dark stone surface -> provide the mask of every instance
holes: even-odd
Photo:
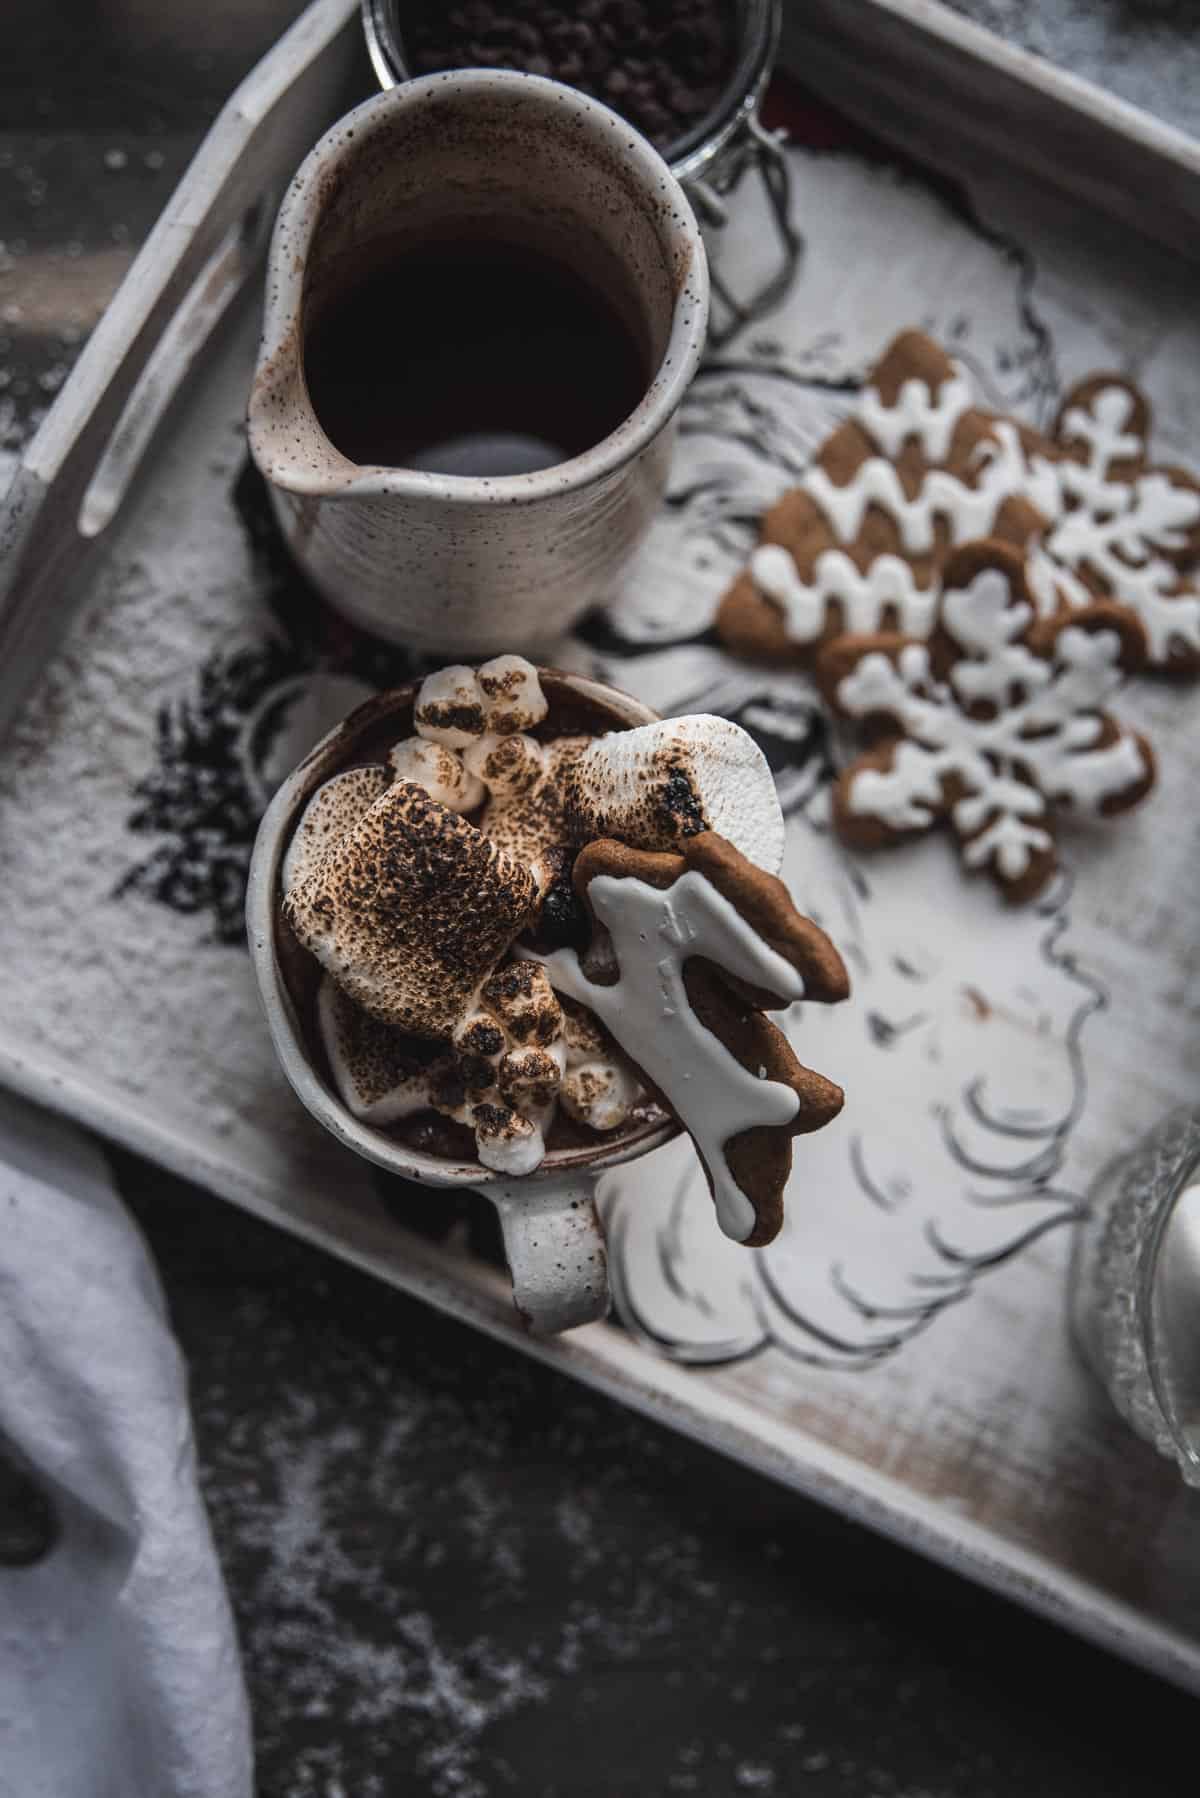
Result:
[[[156,1171],[120,1156],[118,1172],[163,1272],[175,1325],[188,1358],[205,1493],[238,1618],[258,1737],[261,1798],[617,1798],[617,1794],[770,1794],[819,1798],[1086,1798],[1182,1793],[1196,1703],[767,1481],[697,1447]]]
[[[261,1798],[462,1798],[769,1793],[831,1798],[1089,1798],[1188,1791],[1195,1703],[1004,1604],[247,1219],[124,1155],[119,1177],[156,1253],[190,1367],[204,1485],[239,1621],[258,1735]],[[296,8],[285,0],[207,0],[205,6],[147,0],[7,0],[0,84],[0,447],[18,448],[38,421],[220,102]],[[29,1531],[47,1527],[31,1497]]]

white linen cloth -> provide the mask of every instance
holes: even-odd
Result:
[[[121,1204],[100,1150],[75,1128],[0,1093],[0,1451],[25,1466],[53,1504],[58,1538],[43,1559],[28,1567],[0,1566],[0,1793],[5,1798],[251,1798],[252,1758],[247,1703],[230,1610],[198,1488],[184,1364],[168,1324],[162,1291],[143,1241]]]

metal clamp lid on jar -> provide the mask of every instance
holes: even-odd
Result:
[[[702,225],[720,229],[727,221],[727,199],[749,173],[762,180],[778,245],[776,263],[750,295],[739,299],[722,276],[717,257],[710,258],[710,283],[715,303],[710,313],[709,340],[718,347],[780,303],[791,286],[804,242],[793,222],[790,175],[783,149],[783,134],[767,131],[760,119],[760,104],[772,72],[780,35],[782,0],[735,0],[738,36],[737,52],[731,73],[716,104],[695,125],[663,150],[664,158],[689,195]],[[399,20],[405,0],[362,0],[364,28],[371,62],[382,88],[391,88],[410,78]]]

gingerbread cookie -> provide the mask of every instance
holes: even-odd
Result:
[[[1031,575],[1049,583],[1073,607],[1087,607],[1096,599],[1112,599],[1136,612],[1144,629],[1150,666],[1190,675],[1200,671],[1200,594],[1194,576],[1200,552],[1200,480],[1182,468],[1152,465],[1148,449],[1151,417],[1148,402],[1132,384],[1119,375],[1097,374],[1078,384],[1065,398],[1049,441],[1025,434],[1030,470],[1025,492],[1049,521],[1042,558],[1035,559]]]
[[[1043,888],[1056,866],[1055,808],[1104,817],[1136,805],[1154,782],[1154,759],[1148,744],[1101,709],[1127,672],[1141,665],[1146,653],[1145,632],[1134,613],[1102,600],[1051,619],[1039,619],[1019,552],[996,541],[964,546],[946,561],[940,625],[928,641],[889,632],[843,637],[822,650],[816,673],[824,695],[839,712],[868,726],[877,741],[841,774],[834,791],[834,820],[842,836],[855,847],[872,848],[906,839],[945,819],[956,832],[966,868],[990,873],[1011,901],[1030,899]]]
[[[840,634],[896,630],[921,639],[936,625],[944,557],[958,544],[988,535],[1023,547],[1037,541],[1046,521],[1023,494],[1028,466],[1017,428],[978,408],[966,372],[926,336],[907,331],[891,344],[859,396],[854,415],[829,437],[800,483],[765,514],[759,547],[720,605],[717,630],[730,649],[749,656],[807,664],[822,645]]]
[[[1190,576],[1200,556],[1200,481],[1180,468],[1151,466],[1148,453],[1149,406],[1134,387],[1118,375],[1093,375],[1070,392],[1049,437],[979,407],[964,369],[922,333],[905,332],[890,345],[860,395],[852,418],[832,433],[801,482],[768,512],[751,562],[722,600],[717,622],[720,636],[735,652],[804,664],[838,634],[891,630],[926,639],[936,628],[944,562],[954,548],[975,538],[992,537],[1029,550],[1032,597],[1043,616],[1110,599],[1138,613],[1145,634],[1149,666],[1187,673],[1200,672],[1200,593]]]
[[[785,887],[710,830],[686,838],[679,853],[635,850],[608,838],[589,843],[575,862],[574,881],[610,951],[609,980],[591,979],[571,949],[540,957],[556,990],[588,1006],[692,1137],[705,1169],[722,1230],[750,1247],[771,1241],[781,1226],[793,1135],[819,1128],[838,1114],[844,1098],[840,1088],[800,1064],[782,1032],[762,1014],[805,998],[831,1003],[846,997],[850,988],[844,964],[824,932],[797,913]]]

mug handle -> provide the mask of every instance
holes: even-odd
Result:
[[[481,1189],[497,1210],[512,1281],[514,1303],[525,1329],[535,1337],[555,1334],[605,1317],[611,1305],[605,1239],[595,1203],[596,1176],[585,1170],[514,1181],[498,1180]]]

